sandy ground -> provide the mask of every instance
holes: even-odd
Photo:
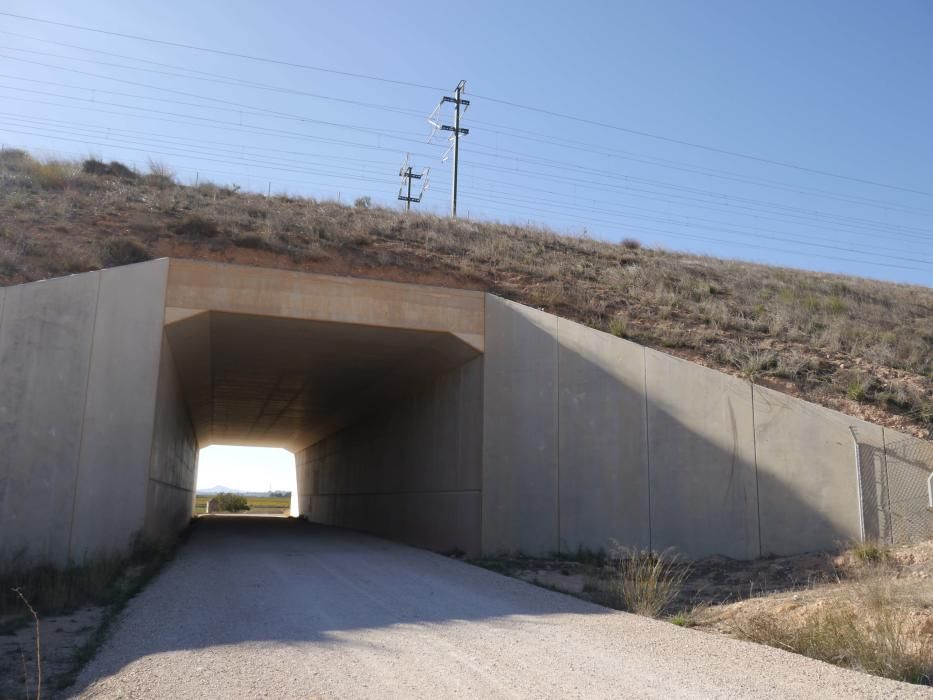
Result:
[[[128,606],[108,643],[82,673],[72,693],[83,697],[331,697],[349,698],[392,697],[756,697],[931,697],[928,689],[882,680],[761,646],[617,612],[444,557],[378,539],[289,520],[250,517],[203,521],[167,569]]]

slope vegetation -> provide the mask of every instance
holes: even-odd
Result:
[[[207,259],[289,269],[483,289],[854,415],[926,438],[933,437],[933,289],[773,267],[645,248],[633,239],[616,245],[584,237],[562,236],[541,228],[460,220],[372,207],[365,198],[350,206],[307,198],[256,195],[204,182],[197,187],[178,185],[165,167],[155,162],[144,175],[117,163],[40,161],[19,150],[0,153],[0,286],[167,256]]]

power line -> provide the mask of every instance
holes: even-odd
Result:
[[[482,95],[474,95],[479,99],[506,106],[607,129],[747,160],[833,178],[907,193],[933,197],[933,193],[810,167],[671,137],[613,124],[495,97]],[[0,15],[18,19],[145,42],[290,67],[323,72],[342,76],[369,80],[421,89],[440,90],[444,88],[360,73],[350,72],[230,51],[112,31],[7,12],[0,12]]]
[[[478,99],[533,112],[598,127],[694,148],[729,156],[828,177],[914,194],[933,197],[933,192],[929,192],[841,174],[791,163],[706,145],[598,121],[488,96],[474,95]]]
[[[256,56],[226,50],[209,48],[178,42],[147,37],[125,33],[110,31],[68,23],[38,18],[7,12],[0,12],[0,16],[5,16],[13,18],[72,29],[173,47],[277,65],[308,70],[402,86],[435,91],[444,89],[436,87],[412,82],[386,78],[365,74],[282,60]]]
[[[0,50],[16,51],[72,61],[79,61],[92,64],[150,73],[172,77],[179,77],[207,82],[215,84],[240,86],[336,102],[412,116],[421,116],[421,112],[394,106],[356,100],[261,83],[224,75],[205,72],[189,68],[124,56],[129,60],[141,61],[155,65],[186,71],[190,74],[162,71],[136,66],[130,66],[83,58],[0,45]],[[37,65],[79,72],[73,69],[37,62],[33,62]],[[101,76],[93,74],[86,74],[103,79],[117,80],[108,76]],[[2,56],[14,60],[29,62],[25,59]],[[108,52],[99,52],[108,55],[124,55]],[[87,51],[97,51],[92,49],[81,49]]]
[[[262,135],[269,135],[288,138],[296,138],[304,140],[311,140],[337,144],[355,148],[361,148],[390,151],[394,150],[370,145],[344,141],[333,139],[328,139],[279,130],[272,130],[270,129],[262,130],[257,127],[247,129],[231,129],[248,133],[258,133]],[[599,185],[594,185],[592,181],[586,181],[586,184],[592,189],[602,189],[609,192],[618,192],[628,190],[653,194],[652,190],[643,190],[638,188],[626,187],[612,187],[606,186],[601,188]],[[568,181],[566,177],[549,176],[538,172],[537,176],[555,180],[562,183]],[[218,120],[212,120],[201,117],[190,117],[199,120],[205,120],[211,123],[217,123],[227,126],[231,123]],[[760,213],[754,210],[754,213],[744,214],[746,216],[753,216],[770,220],[781,221],[772,217],[761,217]],[[735,213],[734,209],[738,208],[753,211],[754,207],[739,207],[731,206],[727,213]],[[724,211],[714,207],[693,204],[694,207],[708,209],[714,211]],[[175,120],[153,117],[148,113],[152,110],[146,110],[148,118],[154,118],[173,123],[176,123]],[[667,199],[648,196],[643,198],[666,202],[671,201]],[[489,164],[487,167],[494,168],[498,167],[500,171],[508,171],[510,170]],[[679,199],[684,199],[695,202],[704,200],[698,200],[691,198],[685,198],[681,195]],[[869,222],[873,230],[878,227],[878,222]],[[791,215],[785,215],[797,219],[807,218],[801,216]],[[821,226],[826,227],[825,221],[817,219]],[[114,112],[92,108],[105,113],[111,114]],[[514,171],[524,175],[528,173],[522,170]],[[82,98],[72,98],[68,96],[63,96],[69,99],[73,99],[82,100]],[[131,109],[140,109],[135,107],[130,106]],[[190,115],[180,115],[187,118]],[[126,105],[116,105],[120,107]],[[525,188],[529,190],[535,188]],[[904,236],[910,234],[900,234]],[[116,112],[118,115],[123,113]],[[171,115],[176,113],[167,113]],[[833,230],[841,230],[839,229],[830,229]],[[22,88],[14,88],[19,90]]]
[[[684,162],[609,148],[605,146],[527,130],[518,130],[514,127],[475,120],[475,124],[495,127],[484,132],[585,152],[614,157],[707,176],[789,192],[827,198],[862,205],[868,205],[890,210],[933,215],[933,211],[914,208],[864,197],[850,197],[844,194],[706,167]],[[17,51],[70,60],[76,60],[106,66],[205,81],[223,85],[235,85],[319,99],[338,101],[354,105],[411,115],[421,115],[418,111],[387,105],[351,100],[288,88],[151,60],[18,33],[0,30],[2,34],[102,55],[116,57],[185,72],[173,73],[58,54],[14,47],[0,47],[0,49]],[[505,129],[508,133],[498,130]]]

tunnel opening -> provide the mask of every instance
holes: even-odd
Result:
[[[363,531],[436,550],[477,553],[481,547],[482,353],[452,332],[209,310],[182,314],[167,313],[161,360],[152,469],[159,470],[148,510],[149,530],[157,534],[177,529],[184,489],[190,489],[187,505],[198,513],[206,500],[193,495],[198,487],[227,486],[199,480],[203,464],[220,445],[285,450],[294,460],[295,485],[290,494],[289,514],[319,523]]]
[[[298,516],[295,458],[293,453],[281,448],[228,445],[211,445],[200,450],[198,454],[195,496],[193,506],[193,515],[199,516],[214,512],[230,513],[234,512],[251,515]],[[232,500],[227,495],[237,497]]]

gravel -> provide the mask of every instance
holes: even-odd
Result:
[[[931,697],[929,689],[887,681],[777,650],[609,610],[429,552],[359,534],[316,526],[291,519],[248,517],[203,518],[175,559],[155,581],[128,606],[107,643],[83,671],[70,695],[92,698],[171,698],[207,696],[218,698],[619,697],[749,698],[834,697]]]

